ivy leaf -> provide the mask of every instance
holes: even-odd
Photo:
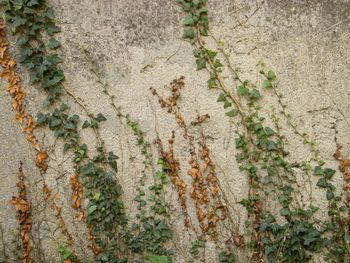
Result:
[[[224,66],[223,65],[223,63],[222,65],[219,59],[216,59],[214,63],[214,67],[217,68]]]
[[[149,261],[151,263],[168,263],[169,261],[168,262],[168,257],[163,255],[149,255],[144,258]]]
[[[25,18],[20,17],[22,16],[16,16],[14,17],[13,18],[13,26],[15,31],[16,29],[16,28],[22,25],[25,25],[27,21],[27,19]]]
[[[267,136],[271,136],[275,134],[275,132],[272,128],[268,127],[266,127],[265,130]]]
[[[90,125],[89,121],[85,120],[82,126],[83,129],[88,128]]]
[[[98,113],[98,114],[94,119],[98,122],[106,121],[107,119],[100,113]]]
[[[249,90],[245,85],[241,85],[238,87],[237,94],[240,96],[245,96],[249,94]]]
[[[30,0],[29,2],[28,0],[27,6],[31,6],[29,7],[34,6],[39,4],[39,0]]]
[[[316,166],[314,169],[314,175],[319,176],[323,175],[324,174],[324,170],[320,167],[322,166]]]
[[[262,84],[262,87],[266,89],[268,89],[272,87],[272,85],[270,81],[268,80],[264,80]]]
[[[207,55],[209,59],[214,59],[217,54],[217,52],[207,49],[206,52]]]
[[[47,8],[46,8],[44,12],[42,14],[43,17],[46,17],[50,19],[54,19],[54,16],[53,9],[49,7]]]
[[[236,109],[232,109],[232,110],[224,114],[227,115],[229,117],[233,117],[237,115],[237,110]]]
[[[60,57],[59,58],[57,54],[52,54],[54,55],[51,55],[44,57],[44,61],[46,61],[48,65],[54,65],[58,64],[62,62],[62,59]]]
[[[226,101],[226,95],[224,93],[220,93],[219,98],[218,96],[217,102],[222,102]]]
[[[29,39],[27,35],[21,35],[18,39],[17,43],[18,43],[19,46],[22,46],[28,43]]]
[[[224,104],[224,109],[225,109],[232,106],[232,105],[229,101],[225,101]]]
[[[336,171],[332,169],[328,168],[324,169],[324,177],[329,180],[332,178]]]
[[[190,13],[191,14],[189,14],[184,18],[183,23],[186,26],[191,26],[195,24],[195,23],[198,19]]]
[[[327,200],[330,200],[334,198],[334,193],[331,191],[327,190],[326,195]]]
[[[328,183],[326,179],[324,178],[320,178],[317,183],[317,186],[321,188],[327,188],[328,187]]]
[[[68,130],[76,130],[76,126],[73,124],[75,123],[69,122],[65,124],[64,128]]]
[[[198,58],[196,61],[197,66],[197,70],[200,70],[206,67],[206,60],[203,58]]]
[[[89,214],[92,214],[95,210],[96,212],[97,206],[95,205],[91,205],[93,206],[89,206],[88,209],[87,208]]]
[[[276,150],[277,150],[277,144],[273,141],[268,141],[267,150],[271,151]]]
[[[280,211],[280,215],[285,216],[289,216],[290,214],[290,212],[288,208],[282,208]]]
[[[61,45],[60,43],[57,39],[53,38],[51,38],[48,44],[48,46],[50,49],[54,49],[60,46]]]
[[[49,120],[49,127],[50,129],[54,129],[58,127],[62,124],[62,121],[58,118],[54,117],[50,117]]]
[[[216,83],[215,79],[212,79],[212,78],[208,80],[207,83],[209,89],[215,88],[216,87]]]
[[[195,33],[193,29],[191,28],[187,28],[189,29],[185,29],[182,37],[185,39],[194,39],[195,35]]]
[[[267,74],[267,78],[269,81],[273,81],[276,77],[275,73],[271,70],[269,70]]]
[[[13,5],[15,10],[20,10],[22,8],[23,4],[23,0],[13,0]]]
[[[60,28],[55,25],[56,24],[51,23],[47,23],[46,25],[45,23],[45,29],[48,35],[51,36],[55,33],[62,31],[60,29]]]
[[[41,125],[46,123],[48,119],[48,115],[46,114],[39,113],[37,116],[37,124],[40,125]]]
[[[260,93],[257,89],[253,89],[249,94],[249,98],[252,99],[259,99],[261,98],[261,94]]]

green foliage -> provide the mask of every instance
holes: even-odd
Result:
[[[153,255],[149,255],[145,257],[145,259],[152,263],[167,263],[169,262],[168,257],[164,256]]]
[[[158,257],[161,259],[164,258],[169,259],[172,253],[172,251],[165,248],[165,244],[172,236],[172,231],[168,225],[167,220],[169,216],[166,206],[162,198],[162,193],[164,185],[169,181],[166,175],[167,168],[162,159],[157,162],[163,168],[155,173],[155,179],[156,183],[149,187],[150,194],[146,200],[146,192],[139,188],[138,193],[134,199],[138,204],[138,212],[136,216],[138,220],[138,222],[132,224],[131,232],[125,233],[124,238],[130,250],[141,255],[146,252]]]
[[[185,14],[184,23],[185,31],[190,29],[192,33],[189,37],[195,48],[193,54],[196,60],[197,70],[208,68],[210,77],[207,83],[209,89],[218,88],[220,92],[217,102],[222,103],[228,117],[235,121],[237,116],[241,118],[236,122],[237,128],[235,142],[237,152],[235,157],[240,164],[240,171],[245,172],[249,179],[251,189],[247,198],[242,199],[239,203],[245,207],[250,215],[254,213],[255,222],[247,222],[247,227],[254,227],[253,231],[247,230],[252,236],[251,244],[255,255],[261,255],[261,246],[256,245],[261,241],[253,239],[261,237],[265,247],[264,255],[270,262],[307,262],[311,260],[312,254],[327,250],[327,259],[332,262],[344,262],[350,246],[346,237],[349,233],[349,228],[344,227],[345,218],[343,212],[345,207],[340,205],[342,199],[337,193],[332,181],[335,171],[328,168],[323,168],[324,162],[320,161],[313,143],[305,133],[299,132],[291,120],[290,115],[286,113],[286,106],[282,101],[282,95],[276,91],[277,77],[274,71],[259,71],[264,77],[261,86],[263,91],[268,92],[272,90],[282,108],[281,112],[294,133],[302,137],[304,143],[309,145],[314,158],[318,163],[314,170],[314,175],[320,177],[315,186],[325,191],[326,197],[329,203],[328,210],[329,221],[321,222],[315,219],[315,212],[319,209],[310,204],[305,206],[300,203],[303,198],[293,170],[296,164],[291,164],[287,159],[289,153],[285,149],[285,138],[281,135],[277,117],[272,113],[272,121],[275,125],[275,129],[264,125],[265,119],[259,116],[259,102],[262,97],[261,91],[248,80],[242,81],[239,77],[238,73],[229,62],[229,57],[223,50],[219,48],[226,60],[228,69],[233,73],[233,80],[239,82],[236,91],[237,97],[231,94],[226,87],[220,74],[224,66],[217,58],[217,52],[206,47],[203,38],[207,34],[201,34],[200,16],[196,16],[197,8],[204,8],[205,1],[200,1],[184,0],[179,1]],[[279,213],[286,223],[278,224],[268,208],[261,209],[261,204],[271,194],[277,199],[280,206]],[[301,168],[305,178],[309,178],[312,171],[312,166],[309,161],[296,165]],[[192,252],[197,252],[195,244],[191,244]],[[255,233],[257,224],[260,225],[259,233]],[[208,23],[205,23],[205,32],[209,30]],[[329,246],[332,242],[336,244],[336,248]],[[226,262],[221,253],[221,262]],[[240,103],[239,98],[244,102],[243,107]],[[252,260],[260,261],[260,257]],[[207,9],[205,13],[207,18]]]
[[[68,249],[63,245],[59,245],[58,249],[56,250],[59,252],[61,259],[60,263],[66,262],[64,261],[69,260],[74,263],[80,263],[80,262],[76,257],[73,252]]]
[[[50,113],[38,113],[37,118],[38,125],[45,125],[54,132],[55,137],[62,139],[64,143],[64,151],[70,151],[74,154],[72,160],[76,165],[76,171],[83,176],[83,182],[86,197],[89,201],[87,208],[87,222],[92,233],[95,237],[94,242],[102,251],[96,258],[97,262],[125,262],[124,258],[119,260],[115,253],[124,249],[120,243],[118,235],[121,227],[125,228],[127,221],[121,199],[122,190],[116,179],[117,165],[116,161],[117,157],[113,152],[106,153],[102,144],[97,147],[97,155],[89,159],[87,146],[81,143],[78,126],[81,118],[77,115],[68,115],[68,105],[63,103]],[[31,82],[39,84],[48,94],[45,105],[56,103],[63,92],[62,83],[65,79],[63,71],[59,69],[57,65],[63,61],[57,54],[49,53],[60,46],[59,42],[52,36],[61,30],[55,25],[54,20],[53,10],[47,6],[44,0],[39,1],[33,0],[28,1],[20,0],[5,0],[3,18],[12,24],[12,31],[19,35],[17,42],[20,50],[20,63],[28,70]],[[100,113],[95,116],[90,114],[91,118],[83,124],[84,128],[90,127],[97,129],[106,118]],[[63,255],[63,259],[71,258],[73,254],[61,246],[59,252]],[[45,32],[50,37],[49,42],[45,43]]]
[[[49,93],[45,103],[46,105],[54,103],[60,96],[63,93],[61,83],[65,78],[63,72],[56,66],[62,61],[57,54],[47,54],[46,45],[43,39],[43,30],[50,36],[60,31],[54,22],[53,10],[45,5],[45,1],[32,1],[10,0],[3,1],[3,16],[4,20],[12,23],[12,32],[20,34],[20,36],[17,43],[20,49],[20,62],[29,72],[31,83],[40,83],[42,88]],[[54,49],[60,46],[60,42],[53,38],[51,38],[48,44],[48,48]]]
[[[232,263],[236,262],[237,259],[235,255],[231,252],[225,251],[221,251],[218,256],[219,262],[222,263]]]
[[[195,240],[193,241],[192,241],[189,247],[189,252],[193,259],[195,259],[199,258],[200,254],[200,250],[204,248],[205,246],[205,241],[203,240]]]

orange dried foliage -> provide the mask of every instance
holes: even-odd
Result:
[[[15,209],[19,214],[20,234],[22,242],[23,250],[22,259],[22,263],[32,263],[32,259],[30,255],[32,248],[30,240],[30,234],[32,223],[32,219],[30,215],[31,211],[31,205],[27,199],[26,192],[26,187],[24,181],[23,165],[20,161],[19,174],[19,181],[17,185],[19,189],[19,197],[12,197],[11,203],[14,205]]]
[[[6,40],[4,25],[0,22],[0,63],[3,69],[0,76],[6,79],[8,84],[6,90],[11,94],[12,98],[11,104],[14,110],[16,110],[16,118],[22,128],[22,131],[26,134],[26,138],[37,152],[36,165],[45,172],[47,169],[47,165],[45,162],[48,157],[47,153],[41,149],[40,145],[38,141],[33,132],[36,126],[36,123],[33,117],[27,112],[25,107],[24,100],[27,94],[22,90],[20,81],[21,81],[20,77],[16,74],[15,69],[16,65],[16,61],[12,59],[7,52],[8,44]]]
[[[168,172],[171,180],[171,183],[176,187],[179,197],[183,213],[184,213],[184,220],[185,226],[189,226],[190,224],[190,220],[187,209],[186,186],[185,182],[180,178],[180,164],[177,158],[175,157],[174,152],[174,144],[175,134],[173,131],[171,139],[169,139],[169,148],[167,152],[163,148],[160,140],[157,141],[161,154],[162,157],[164,161],[168,168]]]
[[[343,158],[341,152],[341,146],[339,145],[337,145],[337,147],[336,151],[333,156],[334,156],[335,159],[339,161],[339,169],[340,171],[343,175],[344,182],[344,186],[343,188],[346,193],[346,199],[347,205],[349,209],[349,215],[350,213],[350,159]],[[350,215],[349,217],[349,223],[350,221]]]
[[[76,219],[79,221],[81,221],[85,219],[86,217],[85,213],[81,210],[81,201],[83,197],[83,187],[80,182],[78,178],[78,174],[74,174],[69,178],[72,191],[72,193],[71,197],[72,203],[71,207],[74,209],[79,210],[76,214]]]
[[[217,180],[215,166],[209,156],[209,150],[205,143],[200,145],[199,153],[196,154],[194,138],[190,133],[180,109],[178,105],[178,100],[181,94],[180,91],[185,85],[183,76],[181,78],[173,80],[170,84],[171,95],[165,99],[160,96],[154,88],[150,88],[153,95],[157,97],[159,103],[162,108],[166,108],[168,113],[173,115],[177,124],[183,131],[183,137],[188,141],[190,157],[188,162],[190,166],[187,173],[192,179],[190,194],[195,206],[196,216],[203,235],[206,234],[210,229],[213,234],[219,221],[224,219],[227,212],[227,209],[218,198],[219,189],[217,185]],[[180,188],[182,181],[178,181],[179,175],[179,168],[171,170],[172,183],[177,185],[184,213],[188,218],[185,201],[185,188]],[[173,156],[174,131],[172,137],[169,141],[169,151],[161,154],[168,166],[169,159],[175,158]],[[198,118],[190,123],[193,127],[199,125],[211,117],[207,114],[196,117]],[[180,165],[176,159],[178,168]],[[197,233],[197,230],[193,230]]]

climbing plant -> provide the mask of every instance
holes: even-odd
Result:
[[[121,188],[116,179],[117,168],[116,155],[112,152],[107,153],[97,130],[101,122],[107,119],[100,113],[95,116],[88,112],[89,120],[83,124],[84,128],[91,127],[95,132],[98,143],[96,156],[89,158],[87,145],[80,142],[80,118],[77,114],[69,115],[68,106],[62,102],[58,107],[60,97],[64,92],[63,82],[65,78],[63,71],[57,66],[63,60],[53,51],[61,45],[58,40],[53,37],[55,33],[60,32],[59,28],[55,25],[53,11],[44,1],[10,1],[4,1],[4,11],[3,16],[6,21],[11,22],[13,32],[19,35],[17,43],[20,50],[20,63],[29,71],[31,83],[39,86],[48,95],[43,105],[50,106],[47,113],[39,113],[37,117],[38,125],[46,126],[53,131],[54,136],[64,141],[64,151],[70,151],[74,154],[72,159],[77,173],[83,175],[83,182],[86,197],[89,201],[87,208],[87,222],[93,241],[91,248],[95,255],[98,262],[124,262],[125,253],[119,243],[118,237],[119,227],[127,224],[123,203],[120,198],[122,193]],[[48,43],[44,40],[49,37]],[[67,95],[73,95],[70,91]],[[51,107],[55,110],[50,112]]]
[[[242,80],[238,72],[229,61],[229,55],[224,50],[222,43],[218,43],[217,51],[210,49],[206,46],[205,39],[208,35],[209,29],[208,11],[205,6],[207,0],[178,0],[185,14],[183,21],[184,29],[183,38],[189,40],[194,48],[193,53],[195,58],[197,70],[207,69],[210,75],[207,85],[209,89],[215,89],[220,91],[217,101],[222,103],[228,117],[235,123],[236,131],[235,143],[237,152],[236,157],[240,170],[248,175],[250,187],[248,197],[238,202],[246,208],[248,213],[247,232],[251,237],[248,246],[253,250],[248,259],[261,262],[265,259],[272,262],[305,262],[310,260],[313,252],[325,252],[326,259],[332,262],[347,262],[349,251],[349,232],[344,213],[345,207],[342,203],[342,197],[337,193],[332,181],[335,170],[325,167],[325,162],[320,159],[314,144],[308,135],[299,131],[287,111],[281,95],[277,90],[276,74],[271,70],[267,71],[263,69],[259,71],[265,78],[260,87],[255,86],[250,80]],[[274,129],[266,125],[266,118],[259,113],[261,107],[259,103],[263,96],[262,91],[270,95],[269,89],[276,96],[281,109],[281,114],[287,121],[293,132],[300,136],[305,144],[309,145],[314,158],[299,164],[291,164],[288,160],[288,152],[285,148],[286,143],[280,129],[277,117],[273,113],[271,122],[275,124]],[[310,174],[320,177],[316,185],[320,189],[324,190],[329,204],[328,209],[328,220],[322,220],[315,215],[319,208],[310,204],[305,204],[294,171],[295,167],[299,167],[305,178],[310,178]],[[279,223],[266,203],[272,193],[280,205],[279,216],[284,217],[284,223]],[[221,74],[224,67],[228,69],[236,85],[236,89],[230,89]],[[219,54],[225,59],[224,65],[219,58]]]

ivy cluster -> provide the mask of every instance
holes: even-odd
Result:
[[[143,167],[137,189],[138,194],[135,196],[134,200],[137,204],[136,222],[130,222],[131,226],[130,229],[124,229],[121,234],[123,241],[132,253],[134,257],[139,258],[135,262],[146,260],[153,262],[162,262],[166,263],[171,261],[172,251],[166,248],[166,243],[172,238],[172,231],[167,223],[170,216],[167,211],[166,205],[163,196],[163,188],[168,182],[167,172],[168,168],[163,160],[159,158],[158,163],[161,167],[153,176],[153,184],[146,189],[145,183],[147,175],[149,171],[153,172],[153,164],[150,144],[146,139],[144,133],[140,127],[139,123],[128,114],[124,114],[121,109],[116,105],[115,96],[111,94],[109,82],[104,81],[96,65],[87,50],[83,49],[83,53],[87,62],[89,63],[91,72],[96,76],[97,82],[101,85],[103,93],[107,95],[110,104],[115,112],[117,117],[124,121],[132,133],[136,140],[136,144],[143,158]]]
[[[251,220],[247,222],[248,232],[252,236],[249,245],[253,250],[250,260],[257,261],[266,259],[270,262],[307,262],[311,260],[312,253],[326,251],[326,259],[331,262],[347,262],[349,253],[349,231],[346,227],[346,219],[343,213],[347,206],[341,205],[342,197],[336,193],[336,187],[331,183],[335,170],[323,167],[325,163],[319,159],[314,146],[306,134],[298,131],[296,126],[292,123],[290,115],[286,113],[286,106],[282,101],[282,96],[276,90],[277,83],[275,74],[272,70],[259,72],[265,77],[261,86],[264,91],[272,89],[277,98],[282,109],[282,116],[284,116],[294,132],[302,137],[305,143],[310,145],[316,164],[307,161],[297,165],[290,163],[287,159],[289,153],[284,148],[285,142],[274,117],[272,121],[276,127],[272,128],[265,125],[265,119],[259,115],[259,102],[262,97],[261,91],[248,80],[243,81],[239,77],[237,72],[228,61],[228,55],[223,52],[223,47],[219,48],[226,60],[228,68],[232,74],[235,81],[239,82],[235,91],[228,89],[221,75],[223,65],[217,57],[218,53],[207,48],[203,39],[206,34],[201,34],[200,13],[195,13],[200,9],[207,18],[207,10],[203,12],[205,1],[178,1],[186,15],[184,19],[184,39],[190,39],[195,48],[193,52],[196,60],[197,70],[208,69],[210,76],[207,84],[210,89],[215,88],[221,91],[217,101],[222,103],[227,115],[232,120],[239,114],[241,118],[236,125],[236,136],[235,143],[237,152],[236,156],[240,170],[245,172],[248,176],[250,184],[250,189],[248,197],[238,202],[246,207]],[[317,219],[315,214],[319,209],[310,204],[305,206],[294,172],[293,167],[299,167],[308,178],[311,172],[316,176],[320,176],[316,186],[325,190],[326,196],[329,203],[328,212],[329,220],[323,221]],[[279,216],[283,218],[284,223],[278,223],[270,209],[265,203],[273,195],[278,200],[280,207]],[[208,23],[205,23],[205,31],[208,32]],[[238,126],[243,125],[243,130]]]
[[[106,154],[103,144],[97,147],[97,155],[89,159],[87,146],[80,143],[80,138],[78,125],[81,119],[75,114],[70,116],[68,112],[68,106],[62,103],[59,107],[48,113],[39,113],[37,119],[38,124],[45,125],[54,132],[54,136],[63,139],[65,152],[69,150],[74,153],[73,158],[77,173],[83,174],[86,198],[90,201],[87,207],[87,222],[93,238],[93,243],[92,247],[96,257],[97,262],[126,262],[124,251],[118,240],[119,227],[125,227],[127,223],[123,204],[120,197],[122,192],[119,184],[116,179],[117,167],[116,161],[117,157],[113,152]],[[57,104],[64,90],[62,83],[65,79],[63,71],[57,67],[62,60],[57,54],[53,54],[51,50],[57,49],[60,45],[58,40],[54,38],[54,34],[61,31],[54,23],[53,10],[47,6],[44,0],[5,0],[4,5],[4,19],[12,24],[12,31],[20,36],[17,41],[20,51],[20,62],[29,72],[32,84],[37,84],[47,92],[48,96],[43,104],[48,105]],[[90,115],[90,121],[84,121],[83,128],[91,127],[95,129],[99,127],[100,122],[107,120],[101,113],[96,116]],[[46,36],[50,37],[49,42],[45,43]]]

